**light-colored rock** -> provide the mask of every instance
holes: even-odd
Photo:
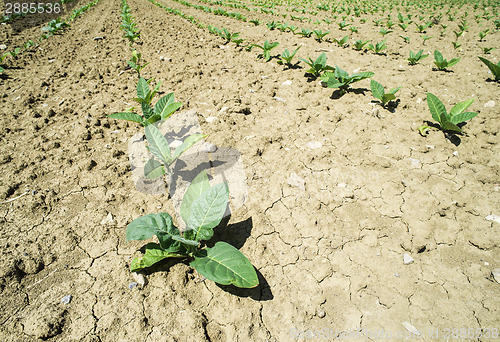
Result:
[[[147,279],[144,274],[145,273],[139,272],[133,272],[132,275],[136,283],[142,288],[147,284]]]
[[[495,101],[491,100],[492,101],[488,101],[484,106],[486,108],[493,108],[495,105]]]
[[[412,158],[408,158],[408,159],[413,166],[418,166],[420,164],[420,160]]]
[[[305,180],[299,176],[294,172],[292,172],[289,177],[288,180],[288,184],[292,186],[298,187],[304,190],[305,190]]]
[[[306,147],[310,149],[317,149],[322,147],[323,146],[321,142],[317,141],[311,141],[307,143],[306,142]]]
[[[319,310],[318,308],[317,315],[320,318],[324,318],[326,315],[326,313],[324,309],[320,308]]]
[[[0,44],[0,50],[4,50],[8,48],[7,47],[5,44]]]
[[[500,268],[496,268],[492,270],[492,273],[493,277],[497,283],[500,283]]]
[[[136,281],[132,281],[134,282],[129,283],[128,288],[131,290],[135,288],[136,286],[137,288],[138,283]]]
[[[485,219],[489,221],[493,221],[499,223],[500,223],[500,216],[493,214],[491,214],[485,217]]]
[[[114,219],[111,213],[108,213],[107,217],[105,218],[101,221],[101,225],[105,225],[110,224],[114,222]]]
[[[404,253],[403,257],[403,261],[405,265],[410,264],[414,262],[414,260],[408,253]]]
[[[211,117],[207,117],[205,120],[206,122],[211,123],[215,122],[219,119],[217,117],[213,117],[213,116]]]
[[[421,104],[423,100],[421,99],[423,98],[417,98],[416,102],[418,103],[416,104]]]
[[[71,301],[72,297],[71,295],[67,295],[63,297],[60,302],[62,304],[69,304]]]
[[[452,156],[458,156],[459,152],[458,154],[458,151],[454,151],[452,154],[454,155]]]
[[[284,86],[288,86],[292,85],[292,81],[291,80],[287,80],[281,84]]]
[[[206,152],[212,153],[218,150],[216,145],[212,143],[206,142],[203,146],[203,150]]]
[[[276,101],[285,103],[286,102],[283,98],[279,97],[274,97],[274,98]]]
[[[402,322],[402,324],[405,328],[406,329],[414,335],[418,336],[422,335],[421,334],[416,327],[415,327],[411,324],[407,322]]]

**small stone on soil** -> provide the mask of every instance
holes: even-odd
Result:
[[[488,101],[484,106],[486,108],[491,108],[495,106],[495,101],[491,100],[492,101]]]
[[[487,216],[484,218],[488,221],[493,221],[499,223],[500,223],[500,216],[493,214]]]
[[[287,86],[288,86],[292,85],[292,81],[290,80],[288,80],[284,82],[283,81],[282,85]]]
[[[494,278],[497,283],[500,283],[500,268],[496,268],[492,270],[492,274]]]
[[[216,117],[207,117],[205,120],[207,121],[205,122],[212,123],[218,120],[218,118]]]
[[[326,311],[325,313],[324,309],[319,309],[317,312],[317,316],[320,318],[324,318],[326,315]]]
[[[420,333],[417,328],[414,327],[414,326],[407,322],[402,322],[403,325],[408,331],[417,336],[420,336]]]
[[[307,143],[306,142],[306,147],[310,149],[317,149],[322,147],[322,143],[318,141],[311,141]]]
[[[67,295],[62,298],[60,303],[63,304],[69,304],[71,301],[72,297],[71,295]]]
[[[217,146],[215,144],[206,142],[203,147],[204,151],[207,152],[213,153],[214,152],[217,150]]]
[[[305,190],[305,180],[299,176],[294,172],[292,172],[289,177],[288,180],[288,184],[292,186],[298,187]]]
[[[108,213],[107,217],[105,218],[101,221],[101,225],[104,225],[109,224],[114,222],[114,221],[113,217],[111,213]]]
[[[403,258],[404,265],[405,264],[410,264],[414,262],[414,260],[408,253],[404,253]]]
[[[129,282],[128,288],[131,290],[137,286],[139,284],[135,281],[134,281],[130,283]]]

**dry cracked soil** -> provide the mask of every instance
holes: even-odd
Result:
[[[72,22],[70,28],[5,61],[6,70],[0,80],[1,113],[0,118],[0,341],[198,341],[393,340],[496,340],[500,326],[500,285],[491,272],[500,266],[499,85],[478,58],[481,46],[499,47],[500,33],[494,30],[480,43],[476,34],[492,25],[477,26],[469,8],[470,27],[459,50],[451,48],[451,28],[446,38],[440,38],[437,26],[428,30],[431,38],[424,45],[413,27],[407,31],[411,45],[397,37],[405,34],[398,28],[388,36],[388,47],[384,54],[338,47],[331,39],[348,35],[334,24],[321,26],[332,31],[323,42],[266,28],[265,23],[277,17],[256,11],[244,14],[261,20],[261,26],[211,14],[168,0],[158,1],[194,17],[201,23],[240,32],[246,42],[240,48],[145,0],[128,0],[142,37],[134,45],[149,64],[143,71],[144,77],[162,81],[162,94],[173,91],[183,106],[175,117],[194,112],[207,142],[239,152],[245,199],[217,229],[216,238],[238,247],[256,267],[261,285],[250,290],[218,285],[201,277],[186,260],[165,262],[146,275],[147,285],[133,287],[129,265],[145,243],[125,241],[125,228],[132,220],[149,213],[176,211],[168,196],[141,191],[132,177],[129,142],[141,129],[138,125],[105,117],[134,106],[137,73],[126,66],[132,50],[122,36],[119,0],[103,0]],[[308,77],[304,62],[290,68],[257,59],[257,48],[247,52],[245,44],[261,44],[266,39],[281,43],[272,56],[299,47],[298,58],[315,57],[325,51],[330,65],[337,65],[351,73],[356,70],[375,72],[374,79],[388,87],[402,86],[396,108],[391,111],[378,105],[369,91],[369,79],[352,85],[353,90],[344,95],[319,85],[319,80]],[[416,129],[430,119],[425,93],[432,92],[450,109],[454,104],[473,97],[471,110],[480,114],[464,126],[465,135],[450,135],[434,129],[424,138]],[[406,60],[409,51],[441,49],[445,57],[461,56],[461,61],[448,72],[433,70],[432,55],[411,67]],[[10,24],[0,25],[0,41],[9,49],[41,35],[42,21],[20,31]],[[381,41],[372,13],[351,39]],[[486,57],[498,63],[499,48]],[[76,8],[86,4],[76,0]]]

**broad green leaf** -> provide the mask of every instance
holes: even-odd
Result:
[[[449,130],[458,132],[462,132],[462,131],[458,126],[453,123],[449,121],[445,121],[441,123],[441,126],[443,130]]]
[[[176,148],[172,157],[172,161],[176,159],[197,142],[206,137],[206,135],[202,134],[192,134],[184,140],[184,141],[181,145]]]
[[[234,247],[224,242],[217,242],[214,247],[205,249],[200,251],[195,254],[195,260],[190,263],[190,266],[194,267],[202,276],[217,283],[224,285],[228,285],[232,284],[241,288],[252,288],[257,286],[259,282],[255,269],[249,260],[238,250]]]
[[[446,114],[446,109],[442,102],[434,95],[431,93],[427,93],[427,101],[429,109],[431,113],[432,117],[436,122],[441,123],[440,116],[443,114],[447,115]]]
[[[315,61],[314,64],[318,64],[322,66],[325,66],[327,61],[327,58],[326,53],[323,52]]]
[[[382,101],[382,99],[385,93],[384,88],[381,84],[374,80],[371,80],[370,83],[370,88],[374,97]]]
[[[339,82],[343,82],[344,81],[349,77],[348,73],[344,70],[340,68],[337,66],[335,66],[334,76]]]
[[[229,196],[229,192],[227,183],[220,183],[206,190],[197,198],[192,202],[190,214],[187,224],[187,229],[192,229],[196,231],[195,240],[197,241],[210,239],[213,235],[213,228],[217,226],[222,219],[227,207]]]
[[[126,241],[137,240],[143,240],[151,238],[154,235],[156,235],[163,249],[169,252],[175,252],[179,251],[181,247],[180,242],[174,240],[171,236],[180,236],[180,232],[173,224],[171,216],[167,213],[160,213],[156,214],[149,214],[138,218],[131,222],[126,229]]]
[[[141,108],[145,119],[150,119],[151,117],[154,113],[149,104],[145,102],[141,102]]]
[[[444,62],[440,62],[434,61],[434,63],[437,67],[440,71],[441,70],[445,69],[448,64],[449,63]]]
[[[175,103],[174,100],[174,93],[171,93],[161,98],[155,105],[155,106],[154,110],[156,114],[161,116],[162,120],[163,120],[167,118],[171,115],[178,109],[182,106],[182,103]]]
[[[148,93],[150,92],[148,83],[147,82],[143,77],[141,77],[138,82],[137,87],[137,94],[138,98],[145,100],[146,100]]]
[[[149,125],[145,127],[145,134],[149,145],[148,148],[151,152],[154,155],[162,162],[167,165],[171,163],[171,152],[170,147],[167,140],[159,130],[158,128],[153,125]]]
[[[363,73],[359,73],[351,75],[349,78],[351,82],[349,83],[351,83],[362,80],[368,78],[370,78],[374,76],[374,73],[372,72],[361,72]]]
[[[450,113],[449,113],[452,118],[457,115],[461,113],[466,109],[472,104],[474,100],[473,99],[469,99],[469,100],[464,101],[457,104],[450,110]]]
[[[403,86],[399,86],[399,87],[391,89],[388,93],[390,94],[394,94],[399,91],[402,87]]]
[[[180,209],[180,214],[185,223],[187,224],[191,211],[191,207],[194,200],[201,196],[201,194],[210,188],[208,177],[204,170],[198,174],[190,184],[186,192],[183,197]]]
[[[451,61],[447,63],[447,67],[450,67],[456,64],[460,61],[461,57],[457,57],[459,58],[454,58],[450,60]]]
[[[145,165],[144,168],[144,174],[147,179],[155,179],[164,175],[165,173],[165,169],[163,164],[154,159],[150,159]]]
[[[396,98],[396,96],[392,93],[387,93],[389,94],[384,94],[381,100],[384,105],[390,101],[395,100]]]
[[[434,55],[436,62],[440,63],[443,62],[443,56],[441,52],[437,50],[435,50]]]
[[[450,122],[451,122],[456,125],[457,124],[467,121],[478,115],[478,113],[472,112],[465,112],[458,114],[455,116],[451,117]]]
[[[478,55],[478,57],[490,70],[495,77],[495,80],[500,80],[500,61],[496,64],[482,57],[479,57]]]
[[[173,257],[178,258],[187,256],[181,254],[168,252],[162,249],[159,244],[153,243],[148,243],[145,247],[146,250],[144,256],[141,258],[134,258],[130,266],[131,272],[135,272],[143,270],[150,267],[156,263],[166,258]]]
[[[134,122],[143,124],[144,119],[139,115],[135,113],[127,112],[122,112],[118,113],[115,113],[107,116],[110,118],[119,119],[120,119]]]

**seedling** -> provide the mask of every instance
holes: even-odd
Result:
[[[420,33],[425,33],[426,28],[427,30],[428,25],[421,24],[415,23],[415,24],[417,28],[417,32]]]
[[[131,111],[116,113],[109,115],[108,118],[120,119],[139,123],[143,126],[147,126],[158,121],[167,119],[169,117],[182,106],[182,103],[176,103],[174,97],[174,93],[169,93],[158,100],[153,108],[151,108],[152,99],[160,88],[161,82],[154,87],[152,91],[150,90],[148,82],[144,78],[140,77],[137,86],[137,96],[139,97],[132,99],[141,104],[141,107],[143,114],[142,116]]]
[[[127,61],[128,65],[138,73],[138,77],[140,78],[140,73],[142,69],[146,67],[149,63],[143,64],[145,65],[140,65],[139,62],[141,58],[141,53],[136,51],[137,50],[133,50],[131,60]]]
[[[249,21],[254,24],[256,26],[260,25],[260,20],[258,19],[253,19]]]
[[[356,26],[351,25],[349,28],[349,30],[353,33],[358,33],[359,31],[356,27]]]
[[[298,59],[302,61],[311,67],[305,72],[315,76],[313,77],[318,77],[324,72],[330,70],[334,70],[334,68],[326,64],[327,62],[327,57],[325,53],[323,52],[314,62],[309,56],[309,61],[308,61],[301,58]]]
[[[408,27],[408,24],[406,23],[401,23],[397,25],[400,27],[405,33]]]
[[[322,30],[314,30],[313,33],[315,34],[316,38],[316,39],[318,42],[322,42],[322,40],[326,35],[330,33],[330,31],[322,32]]]
[[[400,36],[402,35],[398,36],[403,39],[405,43],[409,44],[410,42],[410,37],[406,36]]]
[[[294,35],[297,30],[299,28],[294,26],[295,25],[290,25],[288,28]]]
[[[478,40],[482,41],[489,32],[489,29],[487,29],[487,30],[479,32],[479,37],[480,39]]]
[[[495,48],[489,47],[482,47],[483,54],[491,54],[489,53],[493,50],[495,50]]]
[[[239,32],[231,33],[225,28],[223,28],[223,29],[219,31],[219,36],[225,39],[226,40],[225,44],[227,44],[230,42],[235,42],[239,40],[239,36],[240,34]],[[240,43],[243,41],[241,40],[239,43]]]
[[[380,54],[381,51],[387,48],[386,43],[385,45],[385,40],[381,42],[379,42],[374,45],[371,42],[368,46],[368,50],[369,49],[375,53],[378,54]]]
[[[270,60],[271,57],[270,52],[272,49],[276,48],[279,44],[278,42],[270,43],[269,42],[267,39],[261,47],[261,45],[253,44],[252,45],[259,48],[263,50],[262,54],[260,54],[256,57],[259,58],[264,58],[264,59],[266,62]]]
[[[66,21],[61,21],[61,18],[59,17],[56,19],[54,19],[50,21],[47,27],[42,28],[42,31],[48,31],[51,35],[56,33],[61,30],[62,30],[67,27],[71,27],[70,26]]]
[[[379,32],[381,35],[385,37],[385,35],[389,34],[389,33],[393,32],[392,30],[388,30],[385,28],[381,28]]]
[[[385,107],[389,102],[395,100],[396,98],[395,93],[401,89],[402,87],[400,86],[396,88],[391,89],[388,93],[385,93],[384,87],[381,84],[374,80],[370,80],[370,88],[372,92],[373,96],[381,101],[383,106]]]
[[[335,66],[335,72],[328,72],[324,73],[321,77],[322,82],[324,82],[328,88],[339,88],[341,93],[347,92],[351,84],[374,76],[374,72],[365,72],[353,74],[349,76],[348,73],[337,66]]]
[[[430,36],[424,35],[422,36],[421,36],[423,40],[423,45],[425,45],[425,42],[430,39],[434,37]]]
[[[156,236],[159,243],[148,243],[145,247],[145,255],[141,258],[136,258],[131,262],[130,269],[133,272],[144,270],[167,258],[191,258],[190,266],[195,268],[203,277],[223,285],[234,285],[241,288],[252,288],[257,286],[259,282],[255,269],[247,258],[236,248],[220,240],[211,248],[207,247],[201,248],[201,242],[212,238],[214,234],[213,229],[219,225],[225,213],[229,198],[229,192],[227,183],[221,183],[211,187],[206,172],[202,171],[189,186],[182,200],[180,214],[187,227],[186,230],[180,231],[173,223],[172,217],[167,213],[150,214],[137,218],[126,227],[126,241],[137,240],[145,240]]]
[[[496,64],[482,57],[478,56],[478,57],[490,70],[494,76],[495,77],[495,81],[500,81],[500,62],[499,62]]]
[[[459,62],[461,58],[460,57],[456,58],[454,58],[449,61],[443,58],[443,55],[437,50],[435,50],[434,55],[435,60],[434,63],[438,69],[439,70],[446,70],[447,67],[451,67]]]
[[[423,50],[421,50],[415,54],[415,53],[410,50],[410,56],[407,60],[409,61],[410,65],[414,65],[418,63],[421,60],[429,56],[427,54],[423,55]]]
[[[461,47],[463,45],[460,43],[458,43],[458,41],[456,42],[452,42],[452,44],[455,50]]]
[[[349,36],[348,35],[344,36],[342,39],[336,40],[338,39],[333,38],[333,41],[338,44],[339,47],[344,47],[346,44],[349,38]]]
[[[161,177],[166,174],[170,175],[170,180],[169,184],[172,184],[172,180],[173,174],[171,170],[171,167],[180,156],[188,149],[207,135],[200,134],[193,134],[186,138],[183,143],[174,150],[173,155],[167,140],[155,125],[149,125],[145,127],[145,135],[149,145],[147,148],[158,160],[152,158],[144,165],[144,174],[147,179],[155,179]]]
[[[291,53],[286,49],[285,50],[281,55],[280,58],[281,58],[278,62],[278,64],[284,64],[289,67],[292,67],[292,63],[291,62],[293,58],[297,52],[300,48],[300,46]]]
[[[309,29],[302,29],[300,30],[302,31],[297,33],[302,36],[307,38],[311,37],[311,36],[313,32]]]
[[[346,27],[350,25],[344,21],[346,20],[343,21],[339,23],[338,24],[338,25],[340,29],[340,30],[344,30],[345,28]]]
[[[266,24],[266,25],[270,31],[271,30],[277,29],[276,28],[278,24],[277,22],[273,21],[270,22],[269,20]]]
[[[356,40],[354,43],[354,49],[358,51],[362,50],[365,46],[367,44],[371,41],[369,40],[363,42],[362,40]]]
[[[470,112],[463,112],[473,103],[473,99],[466,100],[457,104],[447,113],[445,106],[436,96],[430,93],[427,93],[427,103],[433,119],[439,124],[442,131],[452,131],[461,133],[462,132],[461,128],[457,126],[459,124],[469,120],[478,115],[478,113]],[[418,128],[422,136],[425,135],[430,128],[429,126],[423,125]]]

